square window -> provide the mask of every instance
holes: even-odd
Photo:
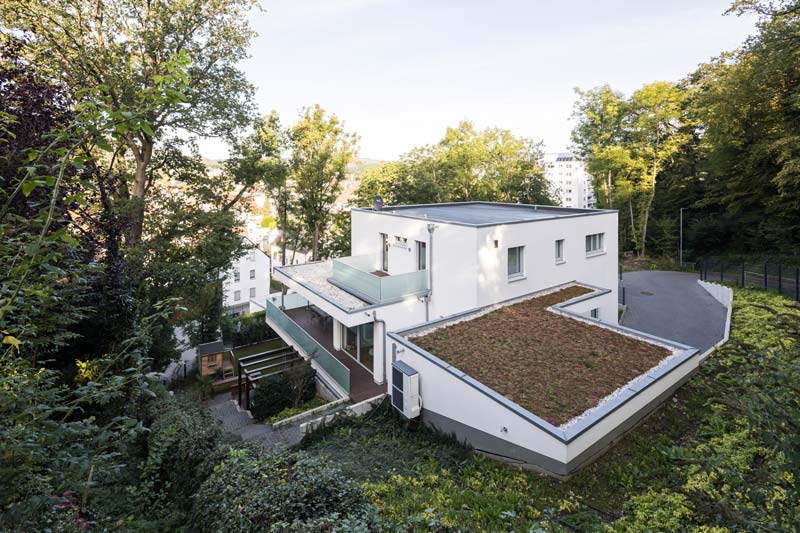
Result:
[[[253,287],[249,289],[249,296],[250,298],[254,298],[256,295],[256,289],[257,288]]]
[[[508,249],[508,267],[507,269],[509,278],[514,277],[521,276],[523,271],[523,255],[524,247],[520,246],[518,247],[513,247]]]
[[[556,262],[564,262],[564,239],[559,239],[555,241],[555,258]]]
[[[604,233],[598,233],[596,234],[586,235],[586,245],[585,247],[587,255],[597,253],[604,251]]]
[[[599,319],[599,308],[593,308],[590,313],[591,317],[595,319]]]

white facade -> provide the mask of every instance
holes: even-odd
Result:
[[[544,162],[545,176],[557,194],[560,206],[572,208],[596,208],[596,198],[592,184],[592,178],[586,171],[585,163],[570,153],[550,153],[544,155]]]
[[[275,268],[272,275],[291,290],[290,294],[271,296],[266,320],[281,336],[309,358],[323,377],[328,376],[338,391],[350,393],[352,386],[327,372],[329,368],[340,374],[354,367],[348,356],[366,369],[372,387],[383,394],[392,390],[392,361],[402,361],[417,371],[423,421],[470,442],[477,449],[561,476],[569,476],[661,402],[698,367],[697,350],[618,326],[618,251],[616,211],[476,202],[352,210],[352,257]],[[552,307],[550,311],[667,348],[672,355],[626,385],[571,422],[557,428],[412,343],[415,335],[454,321],[467,320],[481,311],[574,283],[588,288],[593,292]],[[317,317],[308,327],[316,329],[314,341],[297,321],[307,309]],[[347,349],[348,337],[355,334],[360,347],[356,352]],[[361,347],[363,327],[368,343]],[[349,365],[336,366],[343,356]]]
[[[264,310],[269,293],[270,281],[270,258],[258,248],[251,248],[242,256],[235,261],[230,270],[226,273],[223,285],[223,304],[227,313],[236,315],[245,314]]]
[[[338,350],[348,328],[374,323],[373,360],[369,368],[375,383],[384,384],[390,363],[385,355],[387,333],[576,280],[609,290],[597,303],[597,317],[608,324],[618,324],[617,283],[618,267],[617,212],[606,210],[573,210],[551,207],[476,202],[433,206],[406,206],[379,210],[352,209],[352,259],[368,257],[369,265],[362,273],[364,281],[377,282],[371,272],[381,272],[387,287],[403,286],[404,278],[423,268],[424,286],[382,301],[371,300],[360,291],[336,281],[336,263],[350,258],[302,265],[281,267],[275,262],[273,277],[333,318],[331,335]],[[519,273],[509,275],[509,253],[512,248],[520,250]],[[587,236],[599,236],[598,249],[587,252]],[[433,216],[418,213],[432,208],[445,210]],[[462,215],[480,221],[485,217],[488,222],[461,222]],[[558,240],[560,257],[555,256]],[[384,237],[386,258],[383,262]]]

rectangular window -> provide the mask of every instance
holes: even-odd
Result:
[[[593,308],[590,313],[591,317],[595,319],[599,319],[599,308]]]
[[[597,234],[586,235],[586,246],[585,246],[587,255],[597,253],[604,251],[604,233],[597,233]]]
[[[380,233],[381,249],[381,270],[388,273],[388,254],[389,248],[388,235],[384,233]]]
[[[256,275],[256,273],[255,269],[251,269],[249,272],[249,279],[255,279]]]
[[[426,270],[427,261],[426,250],[426,243],[421,241],[416,241],[417,265],[417,270]]]
[[[238,269],[237,269],[235,270],[234,271],[234,282],[239,282],[240,280],[240,273]]]
[[[235,291],[234,292],[234,301],[240,301],[241,299],[241,291],[237,290]]]
[[[248,252],[248,260],[251,261],[255,261],[256,256],[256,252],[253,250],[252,250]]]
[[[520,246],[518,247],[513,247],[508,249],[508,277],[510,278],[522,276],[523,270],[523,255],[524,247]]]
[[[257,288],[253,287],[249,289],[249,296],[250,298],[254,298],[256,295],[256,289]]]
[[[555,241],[555,259],[557,263],[564,262],[564,239],[559,239]]]

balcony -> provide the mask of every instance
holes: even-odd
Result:
[[[422,270],[393,275],[389,275],[378,270],[378,260],[376,255],[363,255],[334,259],[332,267],[332,277],[327,281],[372,304],[381,304],[396,301],[406,296],[425,293],[428,289],[428,270]]]
[[[282,308],[280,295],[271,295],[267,300],[267,312],[268,322],[287,342],[299,348],[300,352],[318,364],[350,397],[353,402],[360,402],[385,392],[385,387],[375,384],[372,374],[346,353],[333,347],[333,328],[331,323],[314,317],[309,308],[309,302],[299,294],[294,293],[284,296]]]

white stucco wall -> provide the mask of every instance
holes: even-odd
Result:
[[[392,343],[400,352],[395,356],[419,372],[420,395],[423,408],[517,445],[541,454],[563,463],[567,462],[567,445],[495,401],[411,349],[390,340],[390,355]]]
[[[572,281],[582,282],[611,290],[613,295],[603,299],[601,314],[604,321],[617,324],[616,296],[618,284],[618,252],[617,213],[612,212],[587,216],[569,217],[525,223],[497,226],[479,229],[477,256],[479,260],[478,291],[478,306],[484,306]],[[523,245],[524,279],[509,280],[507,268],[508,248]],[[585,236],[597,233],[605,233],[604,242],[605,253],[587,256],[585,249]],[[559,239],[564,239],[564,262],[557,263],[555,257],[555,241]]]
[[[433,237],[433,264],[428,260],[428,268],[432,268],[433,293],[430,304],[430,318],[438,318],[466,310],[477,306],[477,284],[476,228],[437,222]],[[430,236],[428,230],[428,221],[363,211],[352,211],[352,255],[380,254],[380,232],[389,236],[389,273],[393,275],[416,270],[416,241],[426,242],[429,259],[431,252]],[[394,246],[396,236],[407,238],[408,250]],[[390,330],[402,327],[390,324]]]

